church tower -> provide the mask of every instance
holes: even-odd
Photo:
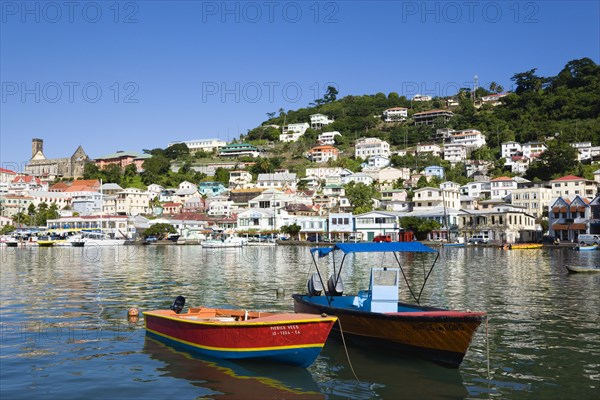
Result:
[[[32,140],[32,158],[35,157],[38,152],[42,153],[43,156],[43,140],[41,139],[35,138],[33,139]]]

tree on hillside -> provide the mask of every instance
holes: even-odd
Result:
[[[365,183],[357,183],[351,182],[345,186],[345,192],[346,196],[352,205],[353,207],[353,211],[355,214],[359,214],[367,212],[374,210],[373,209],[372,199],[375,195],[376,190],[372,187],[364,184]]]
[[[164,151],[164,155],[167,159],[171,160],[182,159],[189,156],[189,149],[185,143],[177,143],[167,147]]]
[[[222,182],[226,187],[229,183],[230,174],[229,170],[221,167],[220,167],[215,170],[214,179],[215,182]]]
[[[536,177],[544,181],[566,175],[574,170],[578,164],[577,158],[578,152],[568,143],[556,140],[548,142],[548,148],[540,156],[538,160],[531,163],[525,175],[526,178],[531,180]]]

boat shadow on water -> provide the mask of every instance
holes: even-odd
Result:
[[[406,355],[401,357],[387,355],[379,352],[374,352],[362,347],[348,347],[346,352],[343,343],[336,340],[329,340],[323,350],[315,365],[316,369],[326,369],[331,376],[319,381],[322,391],[338,397],[358,399],[370,399],[374,398],[389,399],[395,398],[448,399],[464,399],[470,394],[464,385],[462,376],[459,370],[454,368],[447,368],[416,357]]]
[[[187,351],[177,346],[171,346],[146,334],[144,345],[144,353],[148,354],[151,359],[163,362],[164,366],[157,369],[162,375],[171,376],[177,379],[182,379],[199,388],[203,393],[200,397],[219,399],[320,399],[325,398],[310,373],[304,368],[282,365],[276,365],[250,360],[238,360],[234,362],[199,355]]]

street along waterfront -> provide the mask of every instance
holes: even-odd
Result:
[[[600,265],[600,252],[578,252],[567,249],[549,248],[515,252],[491,248],[444,248],[423,295],[421,303],[455,309],[487,311],[490,324],[481,326],[459,370],[451,370],[419,359],[391,357],[349,347],[349,357],[359,382],[355,378],[341,343],[328,341],[316,362],[308,370],[252,363],[229,363],[204,359],[146,338],[141,320],[128,322],[126,315],[130,306],[145,310],[167,308],[176,296],[185,295],[189,306],[203,305],[281,311],[293,309],[292,293],[304,292],[308,274],[313,269],[307,247],[278,246],[273,248],[203,249],[198,246],[122,246],[113,248],[1,248],[0,307],[0,398],[138,398],[175,396],[182,399],[202,397],[221,398],[257,398],[262,393],[278,398],[490,398],[595,398],[600,382],[600,275],[568,274],[566,265]],[[343,277],[347,293],[368,287],[369,268],[393,263],[392,255],[369,257],[356,255],[351,258]],[[417,281],[429,260],[412,255],[401,260]],[[401,301],[410,301],[409,293],[401,287]]]

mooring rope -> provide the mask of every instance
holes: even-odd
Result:
[[[353,375],[356,380],[356,381],[360,383],[360,381],[357,376],[353,368],[353,366],[351,362],[347,348],[343,331],[341,321],[341,320],[338,316],[338,323],[340,328],[340,332],[342,339],[343,345],[346,355],[349,365]]]
[[[488,324],[489,318],[486,314],[486,351],[487,365],[487,369],[488,383],[490,380],[490,366],[489,347],[489,341]]]

